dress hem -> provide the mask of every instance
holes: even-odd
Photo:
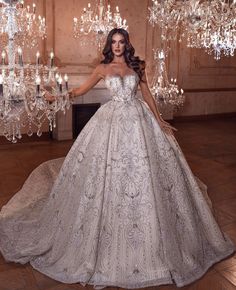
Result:
[[[101,284],[96,284],[96,282],[95,281],[90,283],[87,281],[78,281],[77,279],[71,282],[65,281],[66,280],[61,280],[54,275],[51,274],[46,271],[42,270],[30,262],[31,266],[36,270],[57,281],[61,282],[65,284],[74,284],[78,283],[84,286],[86,285],[90,285],[94,286],[94,289],[101,289],[109,286],[112,287],[118,287],[131,289],[147,287],[166,285],[175,285],[178,287],[182,287],[190,284],[204,276],[210,267],[219,262],[225,259],[231,255],[236,251],[235,247],[234,246],[231,250],[217,257],[216,259],[212,260],[205,265],[206,266],[200,269],[202,270],[196,269],[191,271],[190,273],[195,273],[194,277],[193,275],[187,279],[181,281],[177,281],[177,279],[169,278],[161,278],[153,280],[146,281],[131,285],[128,283],[117,282],[113,282],[109,281],[103,282],[100,281]]]

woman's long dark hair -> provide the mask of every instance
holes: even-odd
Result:
[[[108,64],[112,62],[114,58],[114,55],[112,51],[112,38],[114,34],[120,34],[124,37],[125,43],[125,49],[124,54],[125,62],[127,63],[128,67],[134,70],[138,75],[141,81],[144,73],[145,63],[145,61],[141,60],[138,56],[134,56],[135,52],[134,48],[130,42],[129,37],[129,35],[127,31],[121,28],[113,28],[109,33],[107,37],[106,43],[103,50],[104,60],[101,61],[101,63],[106,64]]]

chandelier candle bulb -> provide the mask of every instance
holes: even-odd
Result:
[[[2,58],[1,61],[2,65],[5,65],[6,63],[5,58],[6,60],[6,52],[4,51],[2,51],[1,58]]]
[[[36,5],[37,4],[33,3],[33,12],[35,15],[36,11]]]
[[[36,79],[36,90],[38,96],[40,93],[40,88],[41,80],[39,76],[37,76]]]
[[[40,63],[40,54],[38,51],[36,54],[36,63],[39,67]]]
[[[0,77],[0,96],[3,96],[3,78],[1,74]]]
[[[59,77],[60,77],[58,73],[56,73],[55,75],[55,79],[58,89],[59,87]]]
[[[68,86],[68,79],[69,79],[67,74],[66,73],[64,77],[66,89],[68,92],[69,87]]]
[[[116,12],[119,13],[119,8],[120,7],[116,6]]]
[[[59,90],[61,94],[62,92],[62,77],[60,76],[58,80],[59,86]]]
[[[22,50],[19,46],[18,51],[18,58],[19,64],[22,68],[23,66],[23,59],[22,54]]]
[[[54,54],[52,51],[50,54],[50,63],[51,69],[54,65]]]
[[[165,58],[164,53],[163,51],[160,51],[158,55],[159,57],[159,59],[164,59]]]

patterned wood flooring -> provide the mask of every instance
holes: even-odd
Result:
[[[195,121],[178,123],[174,124],[178,129],[176,136],[183,151],[194,173],[204,182],[208,185],[209,196],[211,198],[218,222],[224,231],[236,242],[236,118],[230,118],[226,119],[218,119],[203,121]],[[29,174],[36,166],[46,160],[63,156],[67,153],[71,146],[71,141],[62,142],[50,141],[40,141],[22,144],[10,145],[0,145],[0,207],[7,202],[16,191],[19,190],[22,184]],[[78,284],[68,285],[57,282],[32,269],[29,265],[22,265],[11,263],[6,263],[0,255],[0,290],[55,290],[92,289],[91,286],[82,287]],[[199,280],[192,284],[181,289],[188,290],[236,290],[236,253],[233,256],[215,265]],[[160,286],[148,288],[154,290],[170,290],[179,289],[174,286]],[[113,289],[111,286],[107,289]]]

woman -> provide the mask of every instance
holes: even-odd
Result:
[[[107,286],[117,286],[127,288],[135,288],[156,285],[176,283],[179,287],[188,284],[202,276],[210,266],[234,252],[234,245],[220,230],[186,161],[172,134],[172,127],[161,118],[148,88],[145,73],[145,63],[136,57],[127,32],[122,29],[114,29],[109,33],[103,53],[104,59],[85,84],[71,91],[71,97],[84,94],[103,78],[107,87],[111,91],[112,99],[100,108],[83,130],[75,142],[62,165],[60,172],[61,160],[49,161],[37,168],[28,179],[23,187],[2,210],[0,216],[0,248],[6,260],[23,263],[30,262],[35,269],[55,279],[65,283],[78,283],[91,284],[99,288]],[[138,99],[136,94],[139,83],[145,103]]]

